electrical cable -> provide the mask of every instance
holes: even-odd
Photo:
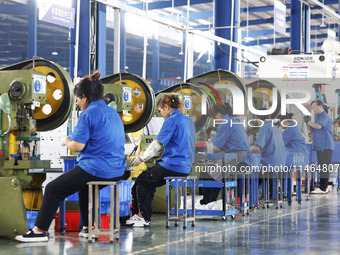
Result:
[[[239,61],[243,63],[251,64],[257,67],[260,67],[256,64],[260,63],[257,61],[258,62],[249,61],[250,60],[246,59],[248,61],[241,60],[238,59],[232,56],[231,55],[232,59],[233,59],[237,61]],[[230,54],[225,51],[219,43],[217,43],[217,45],[223,53],[224,53],[228,56],[230,56]]]

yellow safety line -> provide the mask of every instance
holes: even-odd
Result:
[[[337,202],[326,203],[328,204],[323,204],[318,206],[312,207],[298,211],[281,215],[266,219],[251,223],[239,226],[224,230],[217,231],[215,232],[211,232],[207,234],[203,234],[198,236],[182,239],[177,241],[156,246],[141,250],[140,251],[132,252],[132,254],[137,254],[141,253],[146,252],[160,248],[160,246],[168,246],[174,244],[176,244],[182,242],[196,239],[222,233],[237,229],[248,227],[259,223],[276,219],[295,214],[313,209],[314,209],[328,205],[335,204],[339,202],[340,201],[335,201]]]

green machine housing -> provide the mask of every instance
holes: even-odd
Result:
[[[39,210],[42,196],[42,185],[46,176],[46,172],[50,167],[50,160],[41,160],[38,151],[38,144],[40,140],[38,132],[50,130],[57,128],[67,119],[72,109],[73,101],[71,94],[72,81],[64,69],[55,63],[42,59],[35,59],[26,61],[4,68],[0,70],[0,106],[1,110],[0,159],[0,203],[1,207],[0,214],[0,237],[12,238],[16,235],[23,234],[28,230],[26,210]]]

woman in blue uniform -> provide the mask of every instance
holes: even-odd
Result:
[[[293,115],[292,113],[288,113],[287,115],[281,115],[278,117],[280,120],[280,124],[281,126],[284,130],[282,134],[282,136],[286,149],[287,153],[299,153],[304,156],[304,160],[299,164],[304,164],[308,159],[308,151],[307,146],[305,140],[301,131],[297,125],[292,119]]]
[[[283,140],[282,135],[279,130],[275,125],[271,119],[269,115],[257,115],[256,117],[259,125],[261,126],[257,135],[257,139],[256,140],[251,147],[251,152],[256,153],[261,153],[261,165],[269,167],[284,167],[286,160],[286,152],[285,145]],[[264,108],[259,110],[265,110]]]
[[[119,177],[123,175],[126,167],[124,146],[125,140],[124,127],[121,119],[117,112],[112,108],[106,105],[103,99],[104,88],[99,80],[100,74],[98,71],[93,74],[85,77],[75,86],[74,91],[78,105],[84,110],[80,115],[78,122],[70,138],[66,138],[65,143],[70,150],[79,153],[76,166],[63,174],[46,186],[41,207],[35,223],[35,227],[26,234],[21,236],[17,236],[16,240],[24,242],[34,242],[49,241],[46,232],[54,218],[60,203],[67,197],[79,191],[79,205],[81,214],[82,222],[85,225],[79,235],[81,237],[88,237],[88,187],[87,182],[94,181],[112,181],[119,180]]]
[[[313,151],[316,151],[318,162],[319,167],[320,165],[320,186],[310,193],[315,194],[326,194],[328,185],[329,177],[330,166],[332,163],[332,157],[334,149],[334,134],[331,119],[325,110],[323,102],[319,100],[312,101],[312,108],[317,116],[314,122],[310,121],[307,122],[308,126],[312,128],[313,132],[313,143],[312,145]]]
[[[243,162],[246,155],[250,148],[249,141],[244,127],[239,120],[233,117],[233,110],[231,106],[227,103],[223,104],[224,105],[219,104],[215,105],[208,110],[208,115],[216,121],[219,119],[221,123],[217,127],[215,136],[212,140],[213,146],[213,152],[236,153],[237,155],[236,162],[236,166],[239,167],[241,162]],[[199,190],[203,198],[200,202],[202,204],[207,204],[211,202],[216,200],[221,189],[219,188],[203,188]],[[218,180],[222,180],[222,174],[223,173],[219,172],[213,175],[213,179]],[[209,177],[204,177],[204,174],[202,172],[201,179],[212,179]]]
[[[195,128],[194,124],[188,117],[181,113],[180,109],[182,106],[179,99],[175,94],[162,96],[156,106],[165,120],[161,129],[155,140],[149,145],[147,149],[138,156],[131,158],[132,165],[137,165],[154,157],[164,144],[165,149],[160,160],[155,165],[139,175],[132,188],[132,194],[133,198],[132,203],[132,217],[126,221],[126,225],[137,227],[149,226],[152,214],[152,203],[157,186],[158,187],[165,185],[164,177],[171,176],[185,176],[189,175],[194,158],[195,148]]]
[[[293,121],[293,113],[288,113],[285,115],[281,115],[277,118],[280,119],[280,125],[284,130],[282,136],[286,149],[286,165],[293,170],[294,168],[298,171],[302,171],[305,165],[308,164],[309,155],[305,139],[300,129],[295,121]],[[287,188],[288,190],[288,203],[292,202],[291,201],[292,196],[291,181],[291,177],[290,175]],[[301,201],[301,183],[297,183],[297,195],[298,201]],[[301,172],[297,175],[298,180],[301,180]],[[300,169],[299,166],[303,166]]]
[[[253,153],[261,153],[261,161],[262,171],[266,168],[270,171],[267,172],[273,172],[269,169],[278,169],[282,172],[286,162],[286,151],[284,142],[282,136],[281,132],[279,130],[270,118],[270,115],[257,115],[256,118],[258,123],[260,127],[257,137],[256,141],[251,145],[250,150]],[[273,179],[271,178],[268,180],[270,181],[269,186],[271,191],[272,183]],[[259,180],[259,184],[261,184],[263,180],[261,177]],[[262,108],[258,110],[266,110],[268,109]],[[270,193],[270,197],[272,197],[273,193]]]

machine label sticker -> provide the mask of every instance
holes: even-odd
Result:
[[[132,93],[131,88],[127,87],[123,87],[123,102],[126,103],[131,103]]]
[[[282,66],[282,70],[283,74],[282,77],[292,78],[305,79],[309,77],[309,66],[305,64],[292,64],[288,65]]]
[[[38,94],[46,94],[46,77],[41,75],[33,75],[34,88],[34,92]]]
[[[185,109],[191,109],[191,100],[190,96],[185,96],[184,99],[184,103]]]

